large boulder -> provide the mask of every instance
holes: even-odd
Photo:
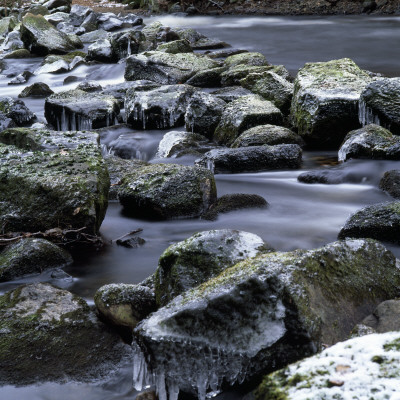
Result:
[[[400,160],[400,137],[392,135],[392,133],[386,129],[374,124],[371,124],[359,129],[349,132],[346,136],[339,150],[338,157],[339,161],[345,161],[352,158],[383,159]]]
[[[135,129],[166,129],[184,125],[184,116],[190,99],[193,94],[195,89],[188,85],[165,85],[155,89],[142,91],[134,88],[127,90],[125,100],[125,108],[126,122]]]
[[[134,56],[128,57],[126,61],[125,80],[150,80],[162,84],[176,84],[185,82],[199,71],[217,67],[218,63],[206,56],[202,56],[191,53],[186,53],[172,54],[159,51],[148,52]]]
[[[44,98],[54,93],[46,83],[41,82],[37,82],[33,84],[24,88],[20,94],[17,96],[20,98],[31,97]]]
[[[299,134],[311,145],[337,148],[349,131],[361,127],[358,118],[358,102],[362,92],[372,79],[367,73],[362,70],[350,59],[341,59],[327,62],[307,63],[299,72],[296,79],[291,109],[291,119]]]
[[[252,397],[256,400],[285,399],[285,400],[314,399],[377,398],[392,398],[398,390],[398,367],[400,360],[399,346],[400,340],[399,331],[390,333],[369,335],[345,341],[329,348],[319,354],[299,362],[266,376],[261,384],[254,393]]]
[[[46,55],[50,53],[59,54],[64,54],[77,48],[83,48],[82,42],[74,43],[68,35],[59,31],[49,22],[42,16],[38,15],[28,14],[23,17],[20,29],[22,41],[24,42],[26,48],[30,50],[33,53],[41,55]]]
[[[198,217],[207,210],[216,199],[216,188],[213,174],[207,169],[196,167],[189,167],[172,164],[153,164],[139,169],[125,176],[119,188],[118,196],[121,203],[129,214],[137,215],[143,218],[158,219]]]
[[[131,353],[128,346],[122,343],[118,336],[100,321],[82,298],[48,284],[37,283],[20,287],[0,297],[0,381],[2,385],[11,385],[31,384],[46,381],[54,381],[65,382],[65,379],[83,382],[101,379],[116,371],[117,367],[126,362]],[[99,346],[104,350],[99,352]]]
[[[72,263],[72,257],[67,251],[52,243],[44,239],[36,238],[26,238],[8,246],[0,254],[0,282],[12,280],[27,274],[40,273],[49,269],[62,268]]]
[[[101,62],[105,63],[109,63],[116,62],[111,43],[109,39],[100,39],[88,46],[88,60],[92,60]]]
[[[394,201],[392,202],[388,202],[376,204],[362,208],[349,217],[342,228],[339,234],[339,238],[345,238],[350,237],[373,238],[379,240],[397,243],[400,243],[400,201]]]
[[[249,90],[239,86],[229,86],[217,90],[210,93],[212,94],[228,103],[229,103],[240,98],[241,97],[254,94]]]
[[[359,113],[360,121],[363,125],[373,123],[383,126],[390,130],[393,134],[400,135],[400,78],[386,78],[384,79],[378,80],[369,84],[361,94]]]
[[[266,252],[274,251],[256,234],[234,230],[224,229],[222,230],[214,230],[197,233],[185,240],[168,247],[160,257],[155,277],[155,290],[157,305],[164,306],[175,297],[201,284],[218,275],[224,270],[245,259]]]
[[[347,240],[335,242],[315,250],[297,250],[292,252],[263,254],[239,263],[207,282],[179,296],[138,325],[135,331],[140,346],[148,360],[149,377],[154,372],[156,385],[159,393],[197,390],[199,399],[205,399],[206,392],[218,390],[224,382],[231,384],[256,377],[260,374],[282,367],[320,349],[323,344],[330,345],[347,338],[354,324],[370,313],[384,299],[389,299],[397,295],[400,282],[400,272],[396,265],[396,258],[381,244],[372,240]],[[134,371],[136,382],[140,384],[139,367],[144,365],[137,356]]]
[[[250,95],[238,98],[227,105],[224,110],[219,124],[216,129],[214,135],[214,139],[220,144],[231,145],[240,134],[246,130],[258,125],[269,124],[273,124],[278,125],[282,124],[283,117],[281,111],[271,102],[263,99],[257,95]]]
[[[379,183],[379,187],[383,190],[385,191],[391,196],[395,198],[400,198],[400,171],[398,170],[389,170],[391,171],[386,171],[383,176]]]
[[[192,85],[192,86],[209,88],[214,87],[220,87],[221,83],[222,73],[226,70],[223,66],[204,70],[198,72],[189,79],[188,79],[186,83]]]
[[[120,110],[118,101],[114,97],[97,93],[88,93],[84,91],[75,89],[54,94],[45,99],[45,116],[48,122],[57,130],[71,130],[94,129],[114,125],[116,119]]]
[[[0,118],[3,119],[3,118],[12,120],[17,126],[26,126],[32,124],[36,119],[36,115],[26,107],[25,103],[21,100],[15,100],[10,97],[4,97],[0,99]]]
[[[206,153],[200,159],[196,160],[196,164],[208,168],[215,173],[236,173],[262,171],[280,169],[296,169],[300,168],[302,160],[302,152],[300,146],[293,144],[283,144],[274,146],[257,146],[229,149],[213,149]]]

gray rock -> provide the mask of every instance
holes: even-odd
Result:
[[[12,31],[16,26],[18,24],[18,20],[13,16],[8,16],[10,17],[5,17],[0,19],[0,37],[4,37],[8,35],[8,33]]]
[[[49,22],[56,27],[59,23],[64,22],[70,22],[70,14],[63,12],[57,12],[43,17]]]
[[[109,33],[102,29],[101,29],[83,34],[80,37],[82,43],[92,43],[98,41],[96,40],[108,39],[109,37]]]
[[[54,93],[46,83],[40,82],[38,82],[26,87],[18,96],[19,98],[32,97],[45,97],[49,96]]]
[[[98,27],[106,31],[113,31],[118,29],[122,27],[124,23],[122,19],[118,18],[114,13],[103,13],[99,15],[97,19],[98,23]]]
[[[76,27],[79,27],[89,15],[93,13],[92,9],[88,7],[79,5],[78,4],[74,4],[71,8],[71,10],[69,14],[69,19],[71,24]]]
[[[378,333],[383,333],[395,331],[400,331],[400,300],[388,300],[379,304],[372,314],[367,317],[360,323],[371,328]]]
[[[139,31],[133,30],[127,32],[123,31],[123,32],[114,33],[111,37],[111,44],[113,53],[116,60],[119,60],[130,56],[133,54],[137,54],[139,50],[140,43],[144,35]]]
[[[242,87],[237,86],[234,86],[230,87],[225,87],[212,92],[210,93],[212,94],[228,103],[238,99],[238,98],[249,95],[250,95],[254,94],[249,90]]]
[[[107,62],[111,63],[116,61],[115,56],[113,52],[110,40],[106,39],[100,39],[95,42],[88,47],[88,59],[103,62]]]
[[[85,82],[81,82],[77,87],[78,90],[82,90],[86,92],[99,92],[103,90],[102,86],[96,81],[83,81]]]
[[[71,255],[65,250],[46,240],[37,238],[26,238],[6,247],[0,254],[0,282],[12,280],[23,276],[29,274],[41,273],[45,270],[65,267],[73,262]]]
[[[1,110],[0,115],[4,115],[7,118],[11,119],[18,126],[26,126],[32,123],[36,120],[35,114],[27,108],[22,100],[14,100],[10,97],[4,97],[0,99],[0,108]]]
[[[257,66],[268,66],[270,65],[264,55],[260,53],[254,52],[246,52],[230,56],[225,59],[224,64],[229,69],[234,67],[238,65]]]
[[[221,76],[225,69],[224,67],[217,67],[201,71],[197,73],[189,79],[188,78],[187,84],[198,87],[204,87],[208,88],[219,87],[221,86],[221,81],[222,77]],[[250,90],[249,92],[245,94],[251,94]]]
[[[2,46],[4,50],[8,50],[12,51],[22,49],[24,49],[24,44],[21,39],[21,35],[20,32],[16,31],[11,31],[7,36]]]
[[[195,42],[191,44],[191,47],[195,50],[206,50],[219,49],[224,48],[230,46],[225,42],[217,39],[205,38],[200,38]]]
[[[385,191],[391,196],[395,198],[400,198],[400,171],[398,170],[396,170],[386,171],[379,183],[379,187],[383,190]]]
[[[193,50],[188,41],[184,39],[179,39],[181,40],[177,40],[165,43],[159,44],[155,51],[159,51],[172,54],[185,53],[193,53]]]
[[[215,173],[236,173],[262,171],[280,169],[296,169],[300,168],[302,160],[302,152],[300,146],[293,144],[284,144],[273,146],[258,146],[230,149],[215,149],[208,152],[201,158],[196,160],[195,164],[201,166],[206,167]]]

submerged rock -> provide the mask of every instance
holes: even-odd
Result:
[[[256,95],[251,95],[247,96],[244,96],[233,101],[226,106],[223,112],[220,122],[215,131],[214,138],[219,144],[231,145],[240,134],[246,130],[258,125],[267,124],[273,124],[280,125],[282,122],[282,114],[279,109],[275,106],[270,101],[264,100],[260,97]]]
[[[333,344],[347,337],[354,325],[370,312],[384,299],[389,299],[397,295],[400,281],[400,273],[396,266],[395,257],[379,243],[371,240],[347,240],[332,243],[316,250],[297,250],[292,252],[263,254],[236,264],[216,277],[176,298],[138,325],[135,331],[138,341],[148,360],[148,374],[143,374],[144,360],[135,356],[134,374],[137,388],[149,382],[153,371],[160,400],[166,400],[167,392],[175,397],[179,391],[192,392],[197,389],[198,398],[204,400],[208,391],[218,390],[224,382],[231,384],[248,380],[314,353],[323,344]]]
[[[395,198],[400,198],[400,171],[398,170],[396,170],[386,171],[379,183],[380,190],[381,189],[385,191],[391,196]]]
[[[141,168],[125,176],[119,189],[118,196],[121,203],[129,214],[151,219],[188,218],[197,217],[204,213],[216,199],[216,188],[213,174],[204,168],[183,166],[172,164],[153,164]]]
[[[48,122],[53,125],[56,130],[71,130],[94,129],[113,125],[120,110],[118,102],[114,97],[97,93],[88,93],[84,91],[75,89],[54,94],[45,99],[45,116]]]
[[[196,160],[196,164],[208,168],[215,173],[236,173],[262,171],[280,169],[296,169],[300,168],[302,160],[302,152],[300,146],[293,144],[285,144],[273,146],[255,146],[242,148],[228,149],[215,149],[208,152],[201,158]]]
[[[393,134],[400,135],[400,78],[387,78],[378,80],[369,84],[362,93],[360,99],[359,114],[360,122],[364,125],[372,123],[380,125],[390,130]]]
[[[339,238],[354,237],[369,238],[373,238],[378,240],[391,242],[400,243],[400,201],[392,201],[373,205],[362,208],[348,218],[345,224],[342,228],[339,234]]]
[[[0,384],[12,385],[30,384],[46,381],[54,381],[65,382],[65,379],[79,381],[94,381],[108,376],[116,370],[118,366],[127,361],[131,354],[128,346],[122,343],[118,336],[98,320],[85,301],[81,298],[67,291],[59,289],[48,284],[38,283],[20,287],[0,297]],[[99,344],[108,351],[99,351]]]
[[[341,59],[327,62],[307,63],[299,72],[296,79],[291,109],[291,119],[299,134],[305,139],[307,143],[313,146],[338,147],[348,132],[359,127],[358,114],[358,101],[363,90],[371,81],[370,76],[362,70],[350,59]]]
[[[260,237],[254,234],[235,230],[225,229],[221,230],[214,230],[197,233],[183,241],[172,245],[161,255],[155,277],[155,290],[157,305],[164,306],[175,297],[197,286],[218,275],[224,270],[245,259],[267,252],[274,251]]]
[[[345,161],[351,158],[384,159],[400,160],[400,137],[392,135],[392,133],[386,129],[374,124],[370,124],[360,129],[349,132],[346,136],[339,150],[338,157],[339,161]]]
[[[34,238],[26,238],[6,247],[0,254],[0,282],[16,279],[28,274],[40,273],[47,269],[62,268],[72,263],[72,257],[67,251],[44,239]]]
[[[145,286],[129,284],[121,284],[108,284],[98,289],[94,297],[95,305],[102,316],[115,325],[133,328],[142,320],[148,316],[152,312],[156,310],[156,305],[154,291]]]

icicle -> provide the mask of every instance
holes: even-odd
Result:
[[[360,99],[359,102],[359,107],[358,111],[359,121],[362,126],[368,125],[369,124],[373,124],[380,125],[380,120],[378,116],[373,113],[372,109],[369,108],[364,101]]]
[[[212,172],[214,173],[215,165],[213,161],[209,159],[208,161],[207,159],[206,168],[208,169]]]
[[[131,44],[130,39],[128,36],[128,41],[127,52],[127,56],[128,58],[131,54]]]

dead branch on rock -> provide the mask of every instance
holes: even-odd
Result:
[[[127,233],[122,236],[112,240],[112,242],[115,242],[124,238],[131,235],[135,235],[134,234],[142,232],[144,230],[141,228],[137,228],[139,229],[136,229],[132,231]]]

